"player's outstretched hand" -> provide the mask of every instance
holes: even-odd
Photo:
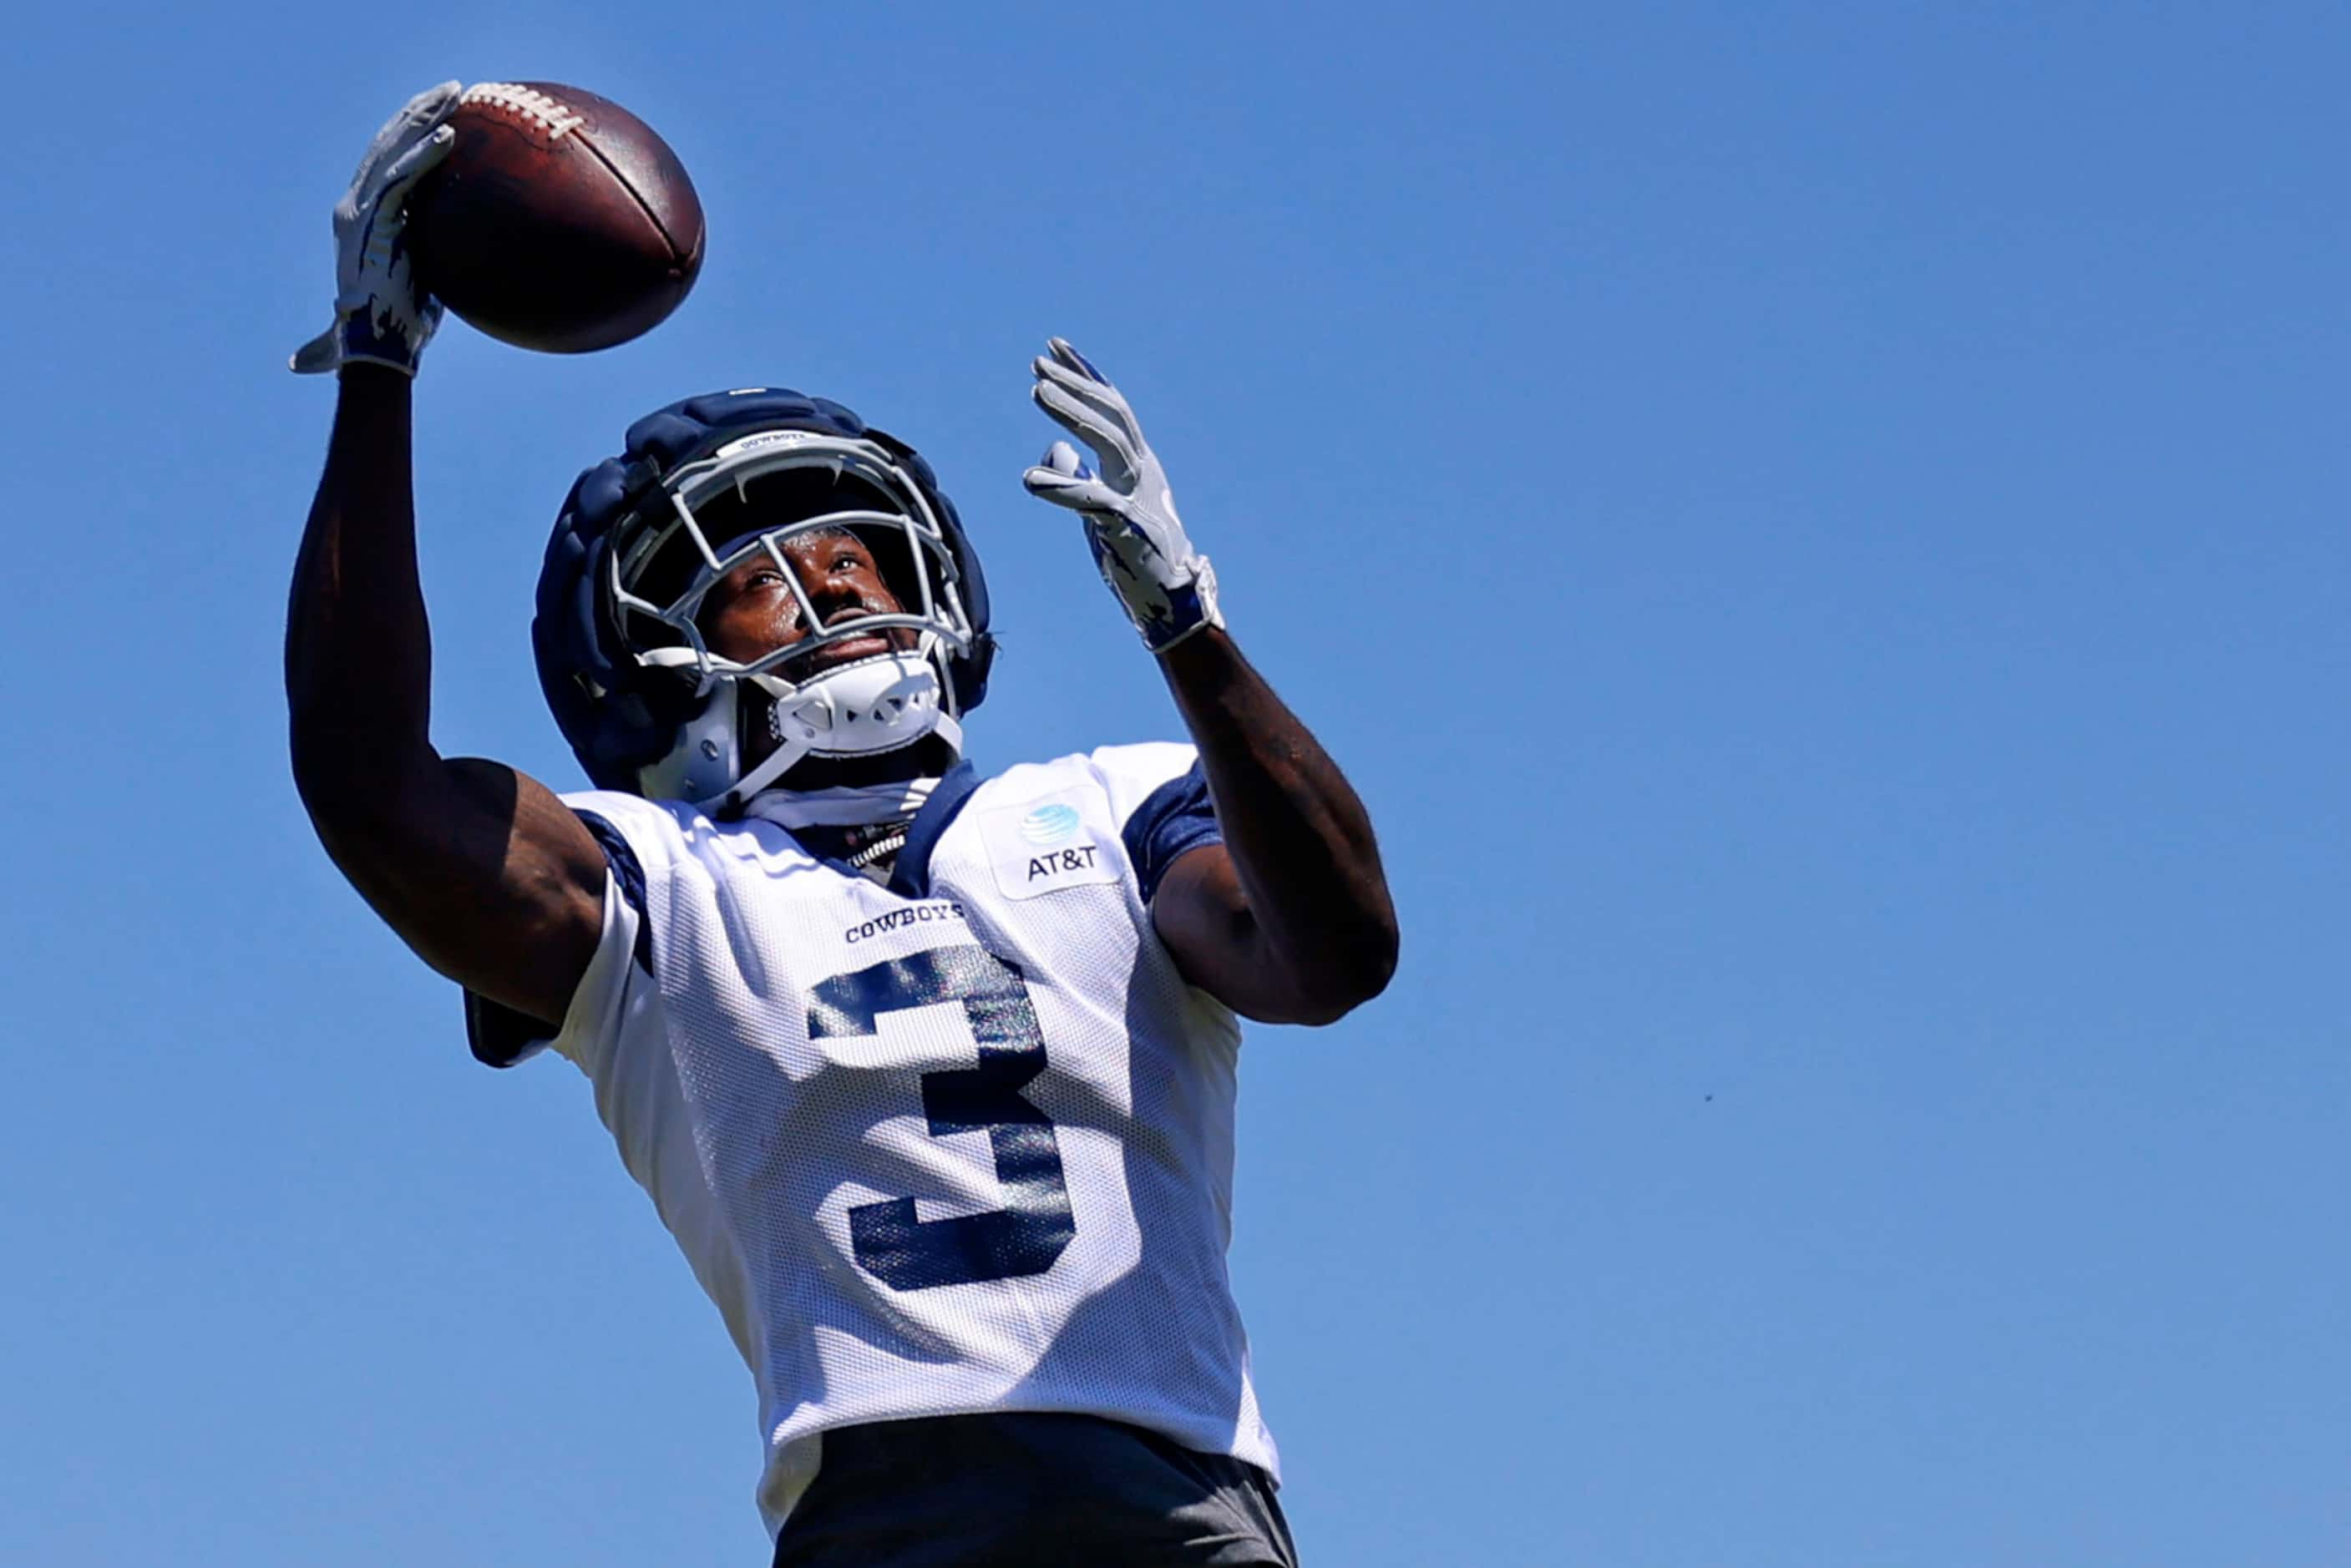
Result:
[[[1215,577],[1207,557],[1195,551],[1177,514],[1165,474],[1122,394],[1066,340],[1049,339],[1049,355],[1035,359],[1033,398],[1047,413],[1095,452],[1100,472],[1085,463],[1068,441],[1054,441],[1040,464],[1026,471],[1024,483],[1032,495],[1080,513],[1099,570],[1155,654],[1164,651],[1204,627],[1225,625],[1217,607]]]
[[[454,79],[418,94],[383,125],[361,161],[348,192],[334,208],[333,225],[337,252],[335,322],[293,354],[288,366],[298,373],[326,372],[353,362],[380,363],[413,377],[422,350],[439,323],[442,307],[416,286],[404,238],[406,198],[418,180],[447,155],[455,134],[444,124],[455,108],[463,88]]]

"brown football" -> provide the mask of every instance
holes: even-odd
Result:
[[[448,123],[456,133],[450,155],[421,182],[410,198],[408,235],[418,280],[451,311],[487,335],[525,348],[580,354],[636,337],[668,317],[691,288],[704,257],[705,221],[692,182],[673,151],[634,114],[592,93],[551,82],[484,83],[466,89]]]

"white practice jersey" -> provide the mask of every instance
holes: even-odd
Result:
[[[627,1168],[648,1191],[756,1377],[768,1454],[758,1501],[776,1530],[817,1469],[823,1430],[848,1424],[998,1410],[1081,1412],[1115,1418],[1278,1472],[1227,1278],[1238,1025],[1229,1011],[1185,982],[1151,928],[1147,899],[1170,860],[1217,835],[1191,747],[1148,743],[1018,767],[974,786],[968,768],[948,775],[915,821],[889,887],[813,856],[768,821],[715,822],[687,805],[599,791],[567,795],[611,860],[602,941],[552,1045],[586,1073]]]

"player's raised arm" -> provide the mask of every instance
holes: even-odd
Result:
[[[448,147],[442,125],[458,94],[453,82],[413,99],[380,133],[334,216],[339,258],[336,322],[293,358],[297,371],[336,371],[340,389],[329,451],[296,564],[287,618],[287,675],[294,777],[324,846],[369,904],[432,966],[476,992],[550,1023],[558,1023],[601,936],[605,861],[590,833],[545,787],[500,763],[441,757],[429,741],[430,644],[415,557],[411,465],[411,397],[417,360],[440,313],[413,288],[399,232],[406,192]]]
[[[1198,749],[1224,841],[1183,855],[1162,878],[1152,906],[1154,925],[1188,979],[1241,1013],[1268,1022],[1329,1023],[1384,990],[1397,960],[1398,928],[1367,812],[1334,762],[1247,660],[1224,628],[1209,561],[1193,549],[1176,511],[1165,475],[1122,395],[1071,346],[1056,337],[1034,365],[1038,404],[1095,452],[1102,472],[1092,472],[1067,442],[1057,442],[1024,480],[1032,493],[1081,514],[1100,571],[1155,655]]]

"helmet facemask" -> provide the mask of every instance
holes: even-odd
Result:
[[[763,430],[737,438],[673,471],[614,534],[603,587],[611,617],[630,656],[656,680],[671,680],[686,712],[670,753],[639,773],[642,790],[652,798],[686,798],[705,810],[733,810],[804,758],[871,756],[902,750],[935,734],[955,753],[962,742],[948,661],[970,655],[975,636],[947,537],[922,487],[888,450],[872,441],[798,430]],[[711,588],[730,573],[762,554],[774,561],[807,628],[799,639],[743,663],[712,651],[697,621]],[[853,533],[872,554],[900,610],[856,615],[825,626],[782,547],[795,537],[825,531]],[[795,678],[789,668],[826,646],[879,633],[888,636],[893,650]],[[776,750],[747,770],[747,727],[772,735]],[[901,628],[915,633],[913,649],[896,648]]]

